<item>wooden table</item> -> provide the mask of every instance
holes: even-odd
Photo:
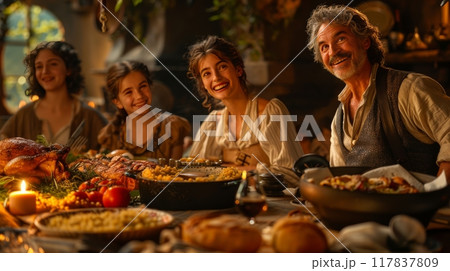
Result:
[[[255,225],[263,231],[268,229],[279,219],[287,215],[291,212],[296,210],[307,215],[310,211],[316,215],[313,207],[306,202],[306,208],[300,204],[292,195],[287,195],[283,197],[268,197],[268,210],[257,216]],[[30,240],[40,245],[45,248],[46,252],[96,252],[100,251],[104,248],[104,244],[91,243],[90,240],[64,239],[51,237],[35,236],[31,236]],[[433,221],[428,225],[427,232],[428,237],[438,242],[441,246],[441,252],[450,252],[450,235],[449,216],[435,216],[436,220],[442,222],[440,223]],[[234,208],[217,210],[198,210],[176,211],[165,211],[173,215],[174,221],[167,231],[175,231],[181,223],[191,216],[199,212],[212,211],[222,212],[228,214],[238,214],[238,211]],[[338,235],[338,231],[331,229],[323,229],[327,236],[329,243],[334,242]],[[123,245],[111,244],[104,252],[116,252],[120,250]]]

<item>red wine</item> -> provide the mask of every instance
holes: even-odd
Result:
[[[262,211],[266,211],[267,207],[265,198],[258,198],[244,197],[239,199],[236,203],[238,208],[241,213],[248,217],[254,217]]]

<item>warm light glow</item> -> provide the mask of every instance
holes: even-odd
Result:
[[[94,102],[93,101],[89,101],[88,104],[88,106],[92,107],[90,108],[95,108],[96,106]]]
[[[26,182],[23,180],[21,184],[21,191],[26,191]]]
[[[27,104],[26,101],[22,100],[19,102],[18,108],[19,107],[20,108],[26,105]]]
[[[245,180],[246,178],[247,172],[244,170],[242,174],[242,179]]]
[[[444,6],[441,7],[441,23],[443,27],[446,27],[449,21],[449,9],[450,3],[447,2]]]
[[[35,95],[31,96],[30,100],[32,101],[36,101],[39,100],[39,96]]]
[[[24,85],[26,82],[26,78],[24,76],[20,76],[17,81],[18,84],[20,85]]]

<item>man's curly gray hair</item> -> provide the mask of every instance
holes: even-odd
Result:
[[[307,31],[309,38],[308,48],[313,51],[315,61],[323,64],[320,53],[317,41],[316,40],[319,29],[322,24],[335,24],[349,26],[352,32],[361,39],[370,38],[371,44],[367,51],[368,58],[371,64],[377,63],[382,64],[384,63],[384,50],[379,37],[380,35],[377,27],[371,24],[366,16],[356,9],[340,5],[326,6],[320,5],[312,13],[307,23]]]

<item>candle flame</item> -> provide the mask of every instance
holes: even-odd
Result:
[[[247,176],[247,172],[244,170],[242,174],[242,179],[245,180]]]
[[[23,180],[21,184],[21,191],[26,191],[26,182]]]
[[[96,106],[94,102],[93,101],[89,101],[88,103],[88,107],[89,106],[92,108],[96,108]]]

